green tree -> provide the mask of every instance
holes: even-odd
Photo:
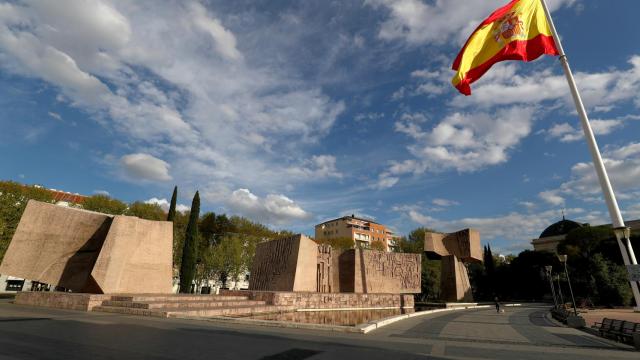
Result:
[[[119,200],[110,197],[105,195],[94,195],[87,198],[83,201],[82,206],[85,210],[88,210],[107,214],[116,215],[123,215],[127,208],[127,204]]]
[[[185,239],[187,225],[189,221],[190,216],[190,212],[177,212],[174,219],[173,224],[173,234],[174,232],[173,241],[173,261],[174,269],[180,269],[181,266],[182,256]]]
[[[194,279],[195,275],[198,244],[198,223],[200,207],[199,191],[196,191],[192,202],[189,220],[186,230],[180,270],[180,293],[190,293],[192,283]]]
[[[568,255],[567,267],[570,273],[573,288],[577,303],[583,303],[610,306],[628,305],[631,298],[630,288],[625,269],[622,265],[622,258],[612,229],[608,226],[600,226],[592,227],[587,225],[570,231],[566,237],[558,246],[558,253]]]
[[[137,201],[129,205],[124,214],[130,216],[135,216],[139,218],[148,220],[161,221],[165,220],[165,213],[159,205],[155,204],[150,204],[142,202]]]
[[[212,212],[207,212],[201,216],[199,226],[199,230],[202,240],[203,246],[209,246],[214,244],[216,235],[217,229],[216,214]]]
[[[355,241],[350,237],[336,237],[334,238],[329,238],[318,240],[316,240],[317,243],[330,245],[334,249],[338,250],[342,250],[353,249],[355,246]]]
[[[411,231],[407,237],[399,238],[397,251],[405,253],[417,253],[422,255],[421,286],[421,293],[416,295],[417,301],[428,301],[426,300],[436,301],[440,299],[441,262],[437,256],[432,259],[426,257],[424,251],[424,241],[427,232],[437,232],[427,227],[420,227]]]
[[[177,186],[174,186],[173,194],[172,195],[170,205],[167,216],[167,221],[169,221],[173,222],[175,218],[176,214],[177,193]]]
[[[483,258],[483,273],[476,273],[476,279],[477,291],[481,298],[488,300],[492,299],[495,295],[495,267],[495,260],[489,244],[484,247]]]
[[[39,186],[29,186],[10,181],[0,181],[0,260],[2,260],[21,218],[25,208],[29,200],[34,200],[51,203],[54,201],[51,192]]]
[[[371,242],[370,248],[372,249],[370,250],[385,251],[386,251],[386,247],[382,241],[378,240]]]
[[[427,232],[436,232],[429,228],[424,227],[420,227],[411,231],[407,237],[400,238],[399,242],[399,252],[410,253],[420,253],[420,254],[424,252],[424,244],[425,236]]]
[[[227,281],[231,279],[237,282],[239,278],[247,269],[247,265],[243,239],[240,235],[234,234],[232,235],[224,236],[218,245],[215,254],[215,266],[218,270],[223,287],[227,287]]]

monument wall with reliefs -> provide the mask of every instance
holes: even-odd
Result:
[[[0,273],[62,287],[74,292],[97,293],[170,293],[172,289],[172,254],[173,228],[170,222],[145,220],[127,216],[114,216],[30,200],[27,205],[0,267]]]
[[[389,253],[380,251],[353,249],[339,252],[327,245],[319,245],[302,234],[291,237],[265,242],[258,245],[252,267],[249,289],[267,291],[309,291],[323,293],[419,293],[421,289],[421,254]]]
[[[421,293],[421,254],[397,253],[358,249],[356,250],[348,250],[354,252],[355,292],[370,293]]]

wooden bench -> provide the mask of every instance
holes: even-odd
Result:
[[[601,337],[614,337],[617,341],[626,342],[633,342],[633,334],[636,332],[640,332],[640,323],[613,319],[604,318],[601,323],[595,322],[592,328],[597,329]]]
[[[623,342],[633,343],[633,334],[636,332],[640,332],[640,323],[637,323],[625,321],[623,325],[622,329],[619,335],[618,334],[619,339]]]
[[[599,334],[604,337],[604,334],[608,332],[611,328],[614,319],[604,318],[601,323],[597,322],[591,327],[597,330],[598,330]]]

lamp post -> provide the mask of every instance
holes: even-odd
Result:
[[[578,314],[574,296],[567,268],[567,260],[568,256],[566,255],[558,255],[559,260],[564,264],[565,276],[566,274],[568,284],[569,286],[574,311],[574,315],[577,316]]]
[[[560,274],[558,274],[556,280],[557,278],[558,288],[558,296],[563,309],[564,311],[564,304],[565,304],[561,288],[560,278]]]
[[[556,298],[555,289],[553,285],[552,274],[552,266],[550,265],[546,266],[545,265],[546,274],[548,278],[550,283],[551,291],[554,303],[554,307],[556,308],[558,307],[558,303]]]

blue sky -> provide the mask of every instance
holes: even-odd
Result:
[[[200,190],[206,210],[242,215],[271,225],[312,234],[314,223],[345,214],[367,215],[404,233],[422,225],[449,232],[471,226],[480,230],[483,241],[504,254],[523,250],[548,225],[560,219],[563,208],[568,218],[593,224],[608,223],[608,216],[557,58],[546,57],[529,64],[510,62],[499,64],[473,86],[473,96],[465,98],[449,85],[452,60],[474,27],[505,0],[232,1],[0,1],[0,178],[85,194],[104,193],[123,200],[166,201],[175,183],[180,187],[180,203],[188,205],[195,190]],[[625,219],[640,219],[640,30],[636,25],[639,1],[548,0],[591,117]]]

